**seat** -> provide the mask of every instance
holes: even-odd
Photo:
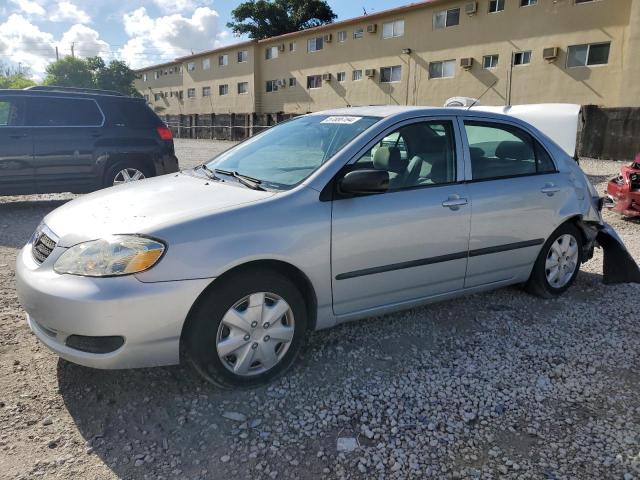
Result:
[[[375,152],[373,160],[373,167],[378,170],[384,170],[389,172],[389,188],[392,189],[402,188],[404,185],[404,181],[408,165],[408,160],[402,159],[399,148],[395,147],[380,147]]]

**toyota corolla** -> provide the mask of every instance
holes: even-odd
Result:
[[[16,269],[18,293],[32,330],[43,343],[68,361],[96,368],[124,368],[169,365],[187,358],[208,381],[227,387],[266,383],[292,366],[308,332],[348,321],[514,284],[522,284],[530,293],[548,298],[563,294],[573,283],[582,263],[590,259],[597,244],[605,248],[605,282],[638,281],[638,268],[618,237],[601,218],[602,201],[568,151],[529,123],[515,117],[477,110],[394,107],[361,107],[310,114],[285,122],[240,144],[207,163],[179,173],[110,188],[75,199],[47,215],[19,256]]]

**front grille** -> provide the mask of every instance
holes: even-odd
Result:
[[[49,256],[52,252],[56,245],[56,242],[45,233],[41,232],[36,235],[32,245],[32,254],[35,260],[39,263],[43,263]]]

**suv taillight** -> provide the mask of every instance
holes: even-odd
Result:
[[[159,136],[162,140],[172,140],[173,136],[171,130],[166,126],[160,126],[156,129]]]

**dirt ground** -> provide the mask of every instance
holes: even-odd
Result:
[[[600,252],[584,266],[575,286],[562,298],[546,302],[513,287],[353,323],[312,334],[302,359],[290,373],[272,385],[252,390],[222,391],[202,382],[187,366],[121,371],[97,371],[62,361],[38,342],[29,330],[15,293],[14,266],[16,256],[44,215],[73,197],[66,194],[0,198],[0,478],[124,479],[333,478],[618,478],[626,480],[640,477],[640,329],[637,318],[640,307],[640,285],[603,286]],[[177,140],[177,153],[183,166],[197,164],[230,146],[222,142]],[[640,259],[640,224],[606,213],[606,219],[617,229],[636,259]],[[581,163],[600,192],[619,167],[619,163],[587,160]],[[353,451],[337,452],[337,438],[356,439]]]

